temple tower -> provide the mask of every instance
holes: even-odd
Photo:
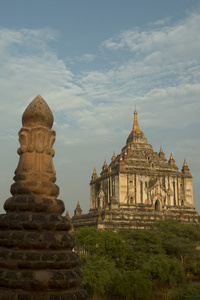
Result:
[[[87,295],[85,291],[79,288],[82,279],[82,275],[78,266],[78,256],[71,250],[74,246],[74,238],[68,233],[71,228],[71,223],[69,218],[61,216],[65,209],[63,201],[58,199],[59,187],[55,184],[56,178],[56,174],[53,163],[54,150],[52,147],[55,140],[55,131],[51,129],[53,124],[53,116],[51,111],[47,104],[42,97],[38,95],[30,104],[25,111],[22,118],[22,127],[19,133],[20,148],[18,149],[19,161],[14,178],[15,183],[11,187],[11,191],[12,197],[6,200],[4,207],[6,214],[0,214],[0,299],[13,300],[51,300],[55,299],[64,300],[87,299]]]

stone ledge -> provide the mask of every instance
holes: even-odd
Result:
[[[12,213],[14,214],[4,214],[0,215],[0,229],[3,230],[7,230],[8,228],[14,230],[36,230],[40,231],[45,230],[66,231],[70,230],[71,228],[71,224],[68,218],[61,216],[56,215],[36,214],[16,214]]]
[[[5,269],[3,268],[20,269],[51,269],[67,269],[72,268],[77,266],[78,262],[78,257],[76,253],[71,251],[67,252],[53,251],[47,252],[49,251],[32,251],[28,252],[6,249],[0,249],[0,268]]]

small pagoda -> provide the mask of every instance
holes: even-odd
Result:
[[[25,111],[22,118],[22,127],[19,133],[19,140],[20,146],[18,150],[19,157],[19,161],[11,188],[12,197],[8,198],[3,206],[7,214],[0,214],[0,300],[76,300],[87,299],[87,294],[80,286],[82,280],[82,276],[78,264],[78,257],[72,250],[75,244],[73,236],[69,232],[71,228],[71,224],[70,219],[62,215],[65,209],[63,201],[58,199],[59,191],[59,187],[55,184],[56,178],[56,174],[53,163],[53,157],[55,153],[53,146],[55,139],[55,131],[51,129],[53,124],[53,115],[49,107],[43,98],[39,94],[30,104]]]

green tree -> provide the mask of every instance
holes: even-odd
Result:
[[[133,230],[135,231],[127,230],[122,230],[118,232],[120,233],[119,234],[124,240],[131,248],[131,249],[128,256],[126,261],[126,265],[127,269],[138,269],[147,261],[148,261],[151,256],[159,254],[165,254],[165,251],[162,244],[162,240],[157,233],[158,232],[147,230]]]
[[[162,245],[167,254],[170,256],[178,258],[181,262],[184,269],[186,273],[190,272],[194,273],[199,274],[200,256],[200,252],[198,248],[200,241],[200,227],[196,225],[186,224],[170,219],[163,221],[159,221],[155,223],[156,232],[162,240]]]
[[[198,283],[190,283],[186,285],[182,287],[181,287],[171,290],[171,291],[168,298],[170,300],[200,300],[200,284]]]
[[[192,241],[196,242],[200,242],[200,227],[199,225],[185,224],[176,220],[172,219],[167,219],[165,220],[160,220],[155,222],[154,224],[154,228],[158,231],[161,238],[175,237],[186,238]]]
[[[150,295],[152,290],[152,286],[151,281],[145,274],[145,273],[139,270],[134,270],[136,271],[124,271],[121,273],[118,272],[113,280],[112,292],[109,293],[115,295],[116,295],[124,297],[128,300],[129,299],[147,299]]]
[[[162,255],[155,255],[150,258],[148,262],[146,262],[143,266],[143,272],[149,276],[151,278],[154,288],[158,287],[161,288],[166,288],[182,284],[185,282],[185,277],[183,268],[180,262],[175,258],[168,257],[167,255],[164,255],[160,254]]]
[[[83,262],[87,258],[96,257],[103,258],[107,260],[112,261],[119,267],[122,267],[124,264],[130,248],[117,233],[110,230],[100,231],[93,227],[85,227],[73,233],[76,239],[76,245],[75,250],[79,255]]]
[[[114,263],[103,259],[98,258],[94,258],[92,259],[88,259],[86,264],[82,267],[83,279],[82,283],[82,287],[86,289],[89,294],[93,294],[94,292],[98,293],[102,295],[106,294],[109,289],[109,287],[113,285],[112,282],[114,276],[117,271],[116,271]]]
[[[93,227],[80,229],[73,233],[76,239],[76,244],[75,251],[79,254],[83,275],[83,287],[90,293],[97,293],[103,295],[116,295],[124,297],[127,299],[146,299],[152,290],[161,291],[166,293],[167,288],[173,289],[178,286],[185,290],[185,274],[190,273],[190,275],[200,276],[200,252],[199,248],[200,240],[200,234],[199,227],[186,224],[173,220],[168,220],[156,222],[151,230],[122,230],[117,233],[109,230],[100,231]],[[192,292],[187,289],[188,294]],[[199,289],[195,287],[195,292]]]

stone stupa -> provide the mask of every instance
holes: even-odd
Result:
[[[56,174],[53,163],[54,150],[52,147],[55,140],[55,131],[51,129],[53,124],[53,116],[51,111],[47,104],[42,97],[38,95],[30,104],[25,111],[22,118],[22,127],[19,133],[20,148],[18,149],[19,161],[11,188],[12,197],[6,200],[4,207],[6,214],[0,214],[0,300],[76,300],[87,299],[87,293],[80,286],[82,280],[82,276],[78,264],[78,257],[72,250],[75,244],[73,236],[69,232],[71,228],[71,224],[70,219],[62,215],[65,209],[63,201],[58,199],[59,187],[55,184],[56,178]]]

